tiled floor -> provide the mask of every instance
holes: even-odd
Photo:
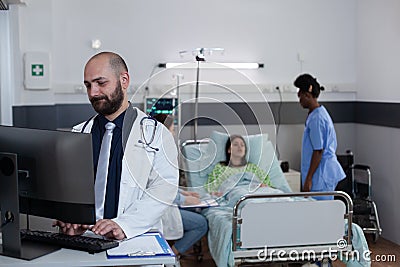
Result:
[[[381,238],[375,243],[367,236],[370,251],[372,252],[371,256],[372,262],[371,267],[391,267],[400,266],[400,245],[395,244],[385,239]],[[181,267],[214,267],[216,266],[208,250],[205,237],[203,239],[203,250],[204,254],[202,260],[198,262],[197,257],[191,256],[181,258]],[[346,265],[339,261],[335,261],[333,264],[333,267],[344,267]],[[270,265],[255,265],[258,266],[272,266]],[[292,266],[297,266],[295,265],[289,265]]]

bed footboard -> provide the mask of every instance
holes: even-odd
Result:
[[[353,206],[351,198],[345,192],[336,191],[332,192],[309,192],[260,195],[245,195],[236,203],[233,213],[233,232],[232,241],[235,264],[254,262],[302,262],[334,257],[343,252],[352,250],[351,237],[351,230]],[[340,196],[345,201],[335,200],[313,201],[307,197],[326,195]],[[345,235],[346,222],[347,218],[347,234]]]

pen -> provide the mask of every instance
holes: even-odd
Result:
[[[138,252],[129,253],[128,256],[153,256],[157,254],[155,252],[147,251],[148,252],[144,251],[136,251]]]

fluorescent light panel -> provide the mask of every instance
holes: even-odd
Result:
[[[222,69],[228,67],[228,68],[239,69],[254,69],[263,68],[265,64],[259,63],[218,63],[200,62],[200,68],[217,69]],[[182,68],[186,69],[197,68],[197,63],[195,62],[191,62],[189,63],[160,63],[158,66],[161,68]]]

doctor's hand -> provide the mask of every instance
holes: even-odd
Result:
[[[57,220],[53,222],[53,227],[58,226],[60,230],[63,234],[72,235],[80,235],[87,231],[89,229],[89,225],[73,224],[69,223],[65,223],[61,221]]]
[[[113,221],[109,219],[102,219],[97,221],[95,225],[90,230],[96,234],[105,236],[107,238],[121,240],[125,238],[126,238],[126,236],[124,232],[120,226],[116,223]]]

